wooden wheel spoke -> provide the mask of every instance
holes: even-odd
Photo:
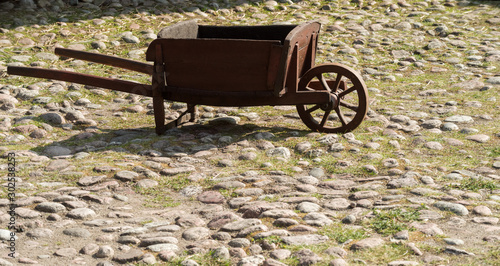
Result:
[[[329,86],[327,82],[322,74],[319,74],[317,77],[319,80],[323,88],[324,89],[328,91],[329,92],[331,92],[331,88]]]
[[[306,112],[311,113],[319,109],[320,109],[320,105],[315,105],[315,106],[309,109],[305,110]]]
[[[320,124],[321,127],[324,127],[326,123],[331,112],[331,110],[327,110],[324,115]]]
[[[308,91],[316,91],[314,89],[306,86],[305,89]]]
[[[357,90],[356,86],[352,86],[352,87],[348,89],[341,92],[338,97],[341,98],[350,93],[356,90]]]
[[[337,108],[339,107],[335,108],[335,112],[337,113],[339,119],[342,124],[342,126],[346,126],[347,124],[347,123],[343,114],[339,108]]]
[[[353,111],[357,111],[359,107],[341,100],[339,101],[339,105],[347,108]]]
[[[338,89],[341,82],[342,76],[343,78],[342,74],[338,73],[335,81],[331,92],[336,92]]]

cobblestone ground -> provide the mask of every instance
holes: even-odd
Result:
[[[498,95],[500,90],[500,2],[448,0],[320,1],[263,1],[99,0],[71,1],[32,0],[0,2],[0,172],[4,188],[0,192],[0,265],[143,265],[147,264],[192,265],[500,265],[500,136]],[[322,24],[316,63],[340,62],[360,72],[367,84],[370,104],[368,115],[359,128],[348,134],[312,133],[301,121],[294,106],[238,108],[200,106],[201,120],[157,136],[153,130],[152,99],[83,85],[7,75],[7,66],[28,66],[72,70],[85,73],[149,82],[148,76],[53,55],[54,48],[63,47],[101,53],[144,61],[144,52],[161,28],[187,19],[198,19],[200,24],[220,25],[297,24],[314,19]],[[167,102],[167,117],[176,118],[186,104]]]

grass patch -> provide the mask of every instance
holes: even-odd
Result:
[[[147,196],[148,196],[145,203],[143,205],[146,207],[156,208],[157,207],[176,207],[180,205],[181,203],[165,193],[166,192],[157,188],[146,188],[148,189],[141,188],[137,188],[136,191],[140,194]]]
[[[490,157],[499,157],[500,155],[500,147],[494,147],[490,149],[489,154]]]
[[[374,218],[370,223],[370,227],[378,233],[386,236],[392,234],[405,230],[411,230],[408,225],[409,222],[416,221],[419,219],[419,212],[420,208],[413,210],[408,211],[403,209],[399,208],[385,211],[374,210]]]
[[[476,192],[483,189],[490,190],[500,189],[500,185],[496,182],[492,180],[487,180],[483,178],[466,178],[461,181],[460,184],[452,184],[447,186],[447,188],[454,189],[467,190]]]
[[[406,260],[410,261],[415,260],[409,248],[404,245],[399,244],[395,243],[390,243],[392,244],[385,245],[375,248],[356,252],[354,257],[357,261],[361,260],[365,262],[366,265],[387,265],[388,262],[399,260],[406,261]]]
[[[348,227],[339,223],[334,223],[334,224],[322,227],[317,233],[319,234],[327,236],[331,239],[333,239],[339,243],[344,243],[349,240],[357,240],[364,239],[370,236],[363,229],[351,228]]]

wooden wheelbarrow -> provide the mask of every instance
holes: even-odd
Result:
[[[24,67],[8,67],[7,74],[53,79],[83,84],[152,97],[157,134],[162,134],[167,129],[196,119],[196,105],[227,106],[241,107],[245,106],[278,105],[296,105],[299,116],[306,126],[315,131],[331,133],[345,133],[353,130],[361,124],[367,112],[368,106],[368,99],[366,87],[360,75],[350,68],[336,63],[325,64],[314,66],[320,23],[312,22],[296,25],[242,26],[213,26],[199,25],[194,21],[185,21],[161,30],[157,39],[151,42],[146,53],[146,60],[154,63],[154,65],[101,54],[58,48],[54,52],[61,56],[75,58],[114,66],[147,74],[152,76],[151,85],[129,81],[58,70]],[[165,124],[164,100],[183,102],[187,103],[188,108],[178,119]]]

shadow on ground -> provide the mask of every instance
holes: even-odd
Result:
[[[41,145],[32,149],[35,153],[46,155],[53,157],[64,157],[73,155],[82,152],[101,152],[110,151],[147,156],[164,156],[170,153],[184,153],[190,155],[194,154],[198,152],[216,148],[222,150],[234,144],[247,140],[257,140],[261,139],[270,140],[277,140],[284,139],[295,136],[303,136],[312,132],[307,130],[298,130],[290,128],[278,127],[263,127],[250,123],[239,125],[226,125],[218,126],[189,123],[178,128],[170,129],[160,136],[156,135],[153,127],[146,127],[126,129],[99,129],[86,131],[63,140],[55,141],[51,144]],[[65,153],[61,148],[59,151],[51,151],[52,147],[66,148],[69,153]],[[226,137],[223,142],[220,137]]]

